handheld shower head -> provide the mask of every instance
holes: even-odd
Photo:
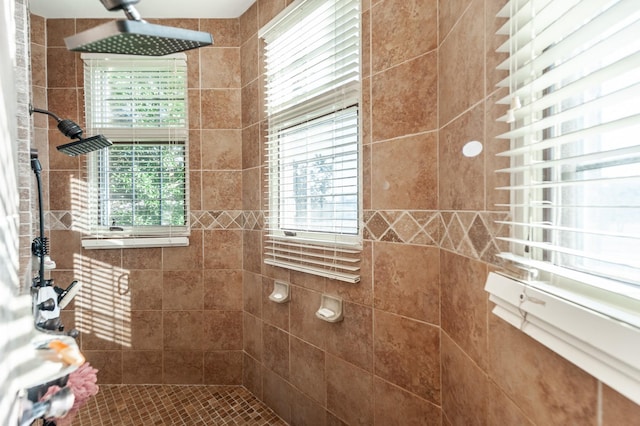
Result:
[[[83,131],[78,124],[68,119],[62,119],[52,112],[30,106],[29,112],[31,114],[35,112],[49,115],[57,121],[57,126],[60,132],[71,139],[77,139],[77,140],[57,147],[58,150],[70,156],[75,156],[88,153],[93,151],[111,146],[112,142],[102,135],[98,135],[87,138],[82,137]]]
[[[210,45],[214,42],[210,33],[146,23],[148,22],[142,20],[137,10],[132,6],[140,0],[100,0],[108,11],[123,10],[128,19],[109,22],[64,39],[68,50],[84,52],[122,54],[149,56],[162,56]]]
[[[112,142],[103,135],[99,134],[88,138],[79,138],[79,140],[58,146],[57,145],[57,150],[71,156],[76,156],[98,150],[112,145]]]

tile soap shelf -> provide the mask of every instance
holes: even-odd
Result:
[[[287,303],[290,299],[290,289],[289,284],[284,282],[278,281],[274,281],[274,287],[272,292],[269,296],[270,300],[276,303]]]
[[[343,306],[342,299],[322,294],[321,307],[316,311],[316,317],[322,320],[327,322],[334,323],[339,322],[343,320]]]

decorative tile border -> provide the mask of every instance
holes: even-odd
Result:
[[[218,229],[245,229],[245,216],[243,211],[239,210],[226,211],[220,210],[215,211],[191,211],[190,215],[191,223],[191,229],[213,230]]]
[[[444,225],[440,216],[437,211],[364,211],[364,221],[363,238],[366,240],[405,243],[432,246],[439,246],[444,229]]]
[[[68,230],[77,229],[79,224],[85,224],[84,213],[77,211],[49,211],[45,213],[45,223],[48,230]]]
[[[499,264],[500,260],[495,256],[505,249],[505,244],[496,237],[505,236],[508,231],[507,226],[495,223],[496,220],[506,220],[509,215],[505,212],[436,211],[386,211],[365,211],[363,236],[365,240],[393,242],[432,246],[443,248],[471,258],[479,259],[494,264]]]
[[[260,230],[264,229],[265,225],[266,212],[261,210],[257,211],[244,211],[245,225],[243,230]]]
[[[379,210],[366,210],[363,215],[363,239],[371,241],[393,242],[437,247],[452,251],[462,255],[495,264],[501,263],[496,254],[505,249],[505,243],[497,238],[508,234],[508,226],[495,223],[496,220],[506,220],[509,216],[508,212],[473,211]],[[266,214],[263,210],[218,210],[214,211],[190,211],[191,229],[197,230],[234,229],[258,231],[264,229]],[[56,230],[86,229],[86,221],[81,212],[69,211],[51,211],[46,213],[47,229]]]
[[[227,211],[218,210],[214,211],[191,211],[190,215],[191,229],[203,230],[226,229],[245,229],[245,212],[238,210]],[[81,230],[88,229],[86,217],[83,212],[77,211],[49,211],[45,213],[45,223],[48,230]]]
[[[508,236],[508,227],[494,222],[498,220],[506,220],[510,215],[506,212],[483,211],[479,212],[467,211],[386,210],[366,210],[363,214],[363,239],[371,241],[393,242],[437,247],[452,251],[465,256],[485,261],[492,264],[500,264],[501,260],[496,255],[506,249],[506,244],[497,237]],[[244,211],[245,230],[263,230],[265,221],[266,211]]]

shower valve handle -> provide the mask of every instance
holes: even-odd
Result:
[[[76,329],[72,329],[67,332],[66,331],[66,335],[75,339],[76,338],[79,336],[79,331]]]
[[[56,306],[57,306],[55,300],[51,298],[44,301],[37,305],[38,309],[44,311],[51,311],[55,310]]]

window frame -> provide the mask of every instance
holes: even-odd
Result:
[[[268,91],[269,73],[265,74],[265,95],[267,131],[266,178],[266,202],[267,216],[265,220],[266,231],[264,263],[352,283],[359,282],[359,267],[351,273],[344,274],[329,266],[320,266],[320,263],[340,263],[343,258],[352,265],[359,264],[359,257],[362,246],[362,113],[361,74],[360,5],[357,1],[358,31],[357,35],[358,73],[356,82],[348,82],[336,90],[315,96],[294,104],[289,103],[285,109],[272,108],[274,112],[270,112]],[[280,226],[282,185],[280,171],[281,163],[277,159],[280,146],[277,139],[281,131],[322,119],[326,115],[334,114],[355,108],[356,120],[355,129],[357,133],[355,144],[357,169],[355,173],[356,185],[355,233],[335,232],[324,232],[308,229],[291,229]],[[269,46],[265,34],[278,29],[278,25],[290,24],[318,5],[318,9],[329,2],[322,0],[298,0],[284,10],[259,31],[259,36],[265,49]],[[286,252],[286,256],[301,257],[317,256],[317,265],[303,265],[288,261],[277,255],[277,251]],[[354,83],[357,87],[357,97],[352,96]],[[336,92],[348,93],[340,98]],[[268,68],[268,55],[265,54],[265,63]],[[344,17],[338,16],[335,22],[339,22]],[[332,107],[327,106],[332,103],[336,104]],[[313,105],[320,105],[314,109]]]
[[[125,227],[128,233],[138,236],[166,234],[169,227],[175,230],[185,226],[185,233],[189,215],[188,199],[187,169],[186,165],[187,147],[187,141],[184,137],[174,138],[169,142],[160,140],[156,137],[147,139],[143,137],[144,130],[136,129],[137,137],[136,141],[112,139],[113,145],[107,150],[99,150],[90,161],[95,161],[95,170],[91,167],[91,184],[96,185],[98,193],[98,210],[98,222],[94,229],[98,233],[119,232],[111,229],[115,227]],[[113,200],[110,193],[114,192],[112,186],[107,184],[109,177],[110,154],[113,149],[129,145],[133,146],[137,145],[157,147],[172,145],[180,146],[185,161],[184,168],[181,172],[184,176],[184,180],[181,180],[185,193],[182,202],[184,206],[184,212],[181,216],[184,220],[185,225],[164,225],[160,224],[150,225],[128,225],[116,222],[108,223],[115,219],[107,215],[108,206],[103,205]],[[131,202],[135,204],[140,198],[132,198]],[[135,183],[135,172],[131,171],[132,179]],[[128,153],[133,154],[133,150],[128,150]],[[174,236],[177,232],[171,232]],[[137,163],[133,160],[132,165]]]
[[[336,243],[350,244],[357,245],[361,244],[362,232],[361,225],[362,207],[362,192],[361,163],[360,146],[358,146],[358,154],[356,160],[358,164],[357,179],[358,177],[357,192],[357,205],[356,212],[357,216],[356,231],[352,233],[326,232],[315,230],[309,230],[295,229],[285,226],[281,226],[282,219],[280,206],[283,198],[281,195],[284,192],[280,182],[282,162],[269,162],[270,168],[268,186],[269,220],[269,231],[283,238],[298,238],[302,240],[325,241],[329,244]],[[357,104],[346,107],[345,111],[355,107],[355,112],[358,123],[358,145],[360,145],[360,106]],[[291,127],[295,127],[303,123],[292,124]]]
[[[144,63],[151,67],[156,62],[167,64],[171,61],[182,62],[184,69],[184,114],[179,123],[167,127],[153,126],[133,126],[135,125],[115,126],[108,124],[104,127],[92,124],[92,119],[89,115],[91,110],[91,84],[85,76],[85,104],[87,130],[93,133],[102,133],[114,142],[114,146],[139,143],[143,145],[155,142],[154,145],[177,144],[183,146],[184,164],[184,215],[185,223],[181,225],[159,225],[139,226],[100,224],[100,218],[102,207],[101,187],[104,183],[101,177],[104,173],[99,170],[99,164],[104,165],[105,157],[110,154],[104,150],[93,152],[88,155],[86,161],[89,190],[88,215],[88,228],[82,238],[82,247],[88,249],[108,249],[158,247],[188,246],[190,229],[189,172],[188,111],[188,94],[186,82],[187,58],[183,52],[159,58],[143,58],[127,55],[89,54],[83,53],[82,58],[85,62],[85,73],[89,73],[92,66],[98,61],[123,61],[121,67],[125,71],[127,61],[138,64]],[[137,66],[129,65],[133,69]]]

